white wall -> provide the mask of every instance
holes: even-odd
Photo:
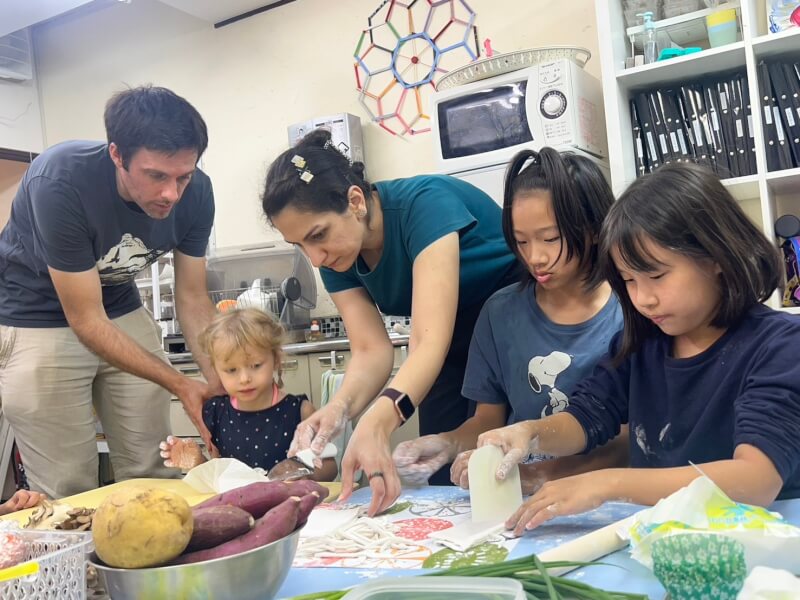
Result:
[[[106,98],[124,86],[150,82],[170,88],[190,100],[207,120],[211,141],[203,165],[213,180],[217,203],[216,240],[218,246],[256,242],[272,235],[260,214],[258,196],[268,162],[288,146],[286,125],[312,117],[346,111],[362,117],[368,175],[376,180],[433,171],[432,148],[429,134],[403,138],[392,136],[371,122],[356,97],[352,55],[361,32],[380,0],[300,0],[216,30],[211,25],[154,0],[134,0],[129,4],[117,3],[101,10],[79,10],[35,28],[34,36],[47,145],[71,138],[103,138],[102,113]],[[496,52],[559,44],[586,46],[594,56],[586,68],[598,78],[600,73],[593,0],[469,0],[469,5],[476,11],[479,39],[490,38]]]

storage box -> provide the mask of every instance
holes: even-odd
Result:
[[[27,600],[31,599],[44,600],[82,600],[86,598],[86,554],[92,550],[92,533],[60,531],[33,531],[24,530],[17,532],[25,541],[28,547],[27,560],[39,562],[39,573],[11,580],[0,582],[0,600]]]
[[[701,10],[704,6],[702,4],[702,0],[663,0],[663,16],[665,19]]]
[[[636,15],[648,11],[652,12],[654,21],[661,19],[661,0],[623,0],[623,11],[625,19],[626,27],[634,27],[642,24],[642,19]]]
[[[442,577],[423,577],[389,578],[374,581],[354,588],[344,595],[342,600],[411,600],[415,598],[423,598],[427,600],[450,600],[454,598],[461,600],[525,600],[526,596],[520,582],[508,578],[440,576]]]

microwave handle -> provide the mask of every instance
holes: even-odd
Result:
[[[574,53],[574,59],[577,64],[583,69],[591,57],[591,53],[587,49],[581,48],[575,48]]]

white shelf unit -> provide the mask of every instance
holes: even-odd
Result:
[[[636,177],[629,103],[632,92],[696,80],[706,75],[726,72],[739,68],[747,72],[755,142],[757,173],[753,175],[724,180],[725,184],[746,212],[771,240],[775,241],[773,225],[778,216],[789,213],[800,215],[800,168],[769,172],[767,168],[757,71],[757,63],[764,58],[797,59],[800,54],[800,27],[775,34],[767,33],[765,0],[743,0],[720,5],[720,9],[732,7],[738,11],[741,41],[668,60],[625,69],[625,58],[630,55],[630,33],[635,33],[638,28],[625,28],[622,0],[596,0],[596,11],[609,152],[609,167],[614,192],[618,197]],[[704,10],[679,17],[679,23],[671,23],[672,27],[684,27],[688,21],[697,21],[704,29],[704,17],[709,11]],[[780,302],[777,292],[768,303],[778,309]],[[708,48],[708,39],[689,44]],[[669,25],[673,18],[656,22],[657,26]],[[798,309],[783,309],[793,313],[800,313]]]

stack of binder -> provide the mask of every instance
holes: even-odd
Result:
[[[800,167],[800,63],[788,60],[762,61],[757,65],[761,108],[763,114],[766,157],[768,171],[774,171]]]
[[[630,101],[630,107],[637,176],[653,171],[662,164],[685,161],[707,163],[722,179],[754,174],[756,170],[754,138],[751,121],[747,78],[743,72],[736,72],[722,77],[701,80],[675,87],[657,89],[635,93]]]

